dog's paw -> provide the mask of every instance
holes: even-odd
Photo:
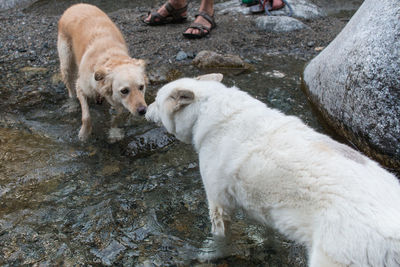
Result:
[[[206,240],[197,257],[200,262],[207,262],[218,259],[224,258],[232,255],[233,251],[231,241],[229,238],[225,238],[213,236],[213,237]]]
[[[123,139],[124,138],[124,134],[122,129],[118,128],[110,128],[108,134],[108,138],[110,143],[114,143]]]
[[[91,132],[91,129],[87,129],[83,127],[81,127],[81,128],[78,135],[79,140],[83,142],[87,141],[89,136]]]

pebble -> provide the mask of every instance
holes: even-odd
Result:
[[[183,51],[179,51],[177,55],[176,54],[176,59],[177,61],[181,61],[187,59],[188,57],[188,55]]]

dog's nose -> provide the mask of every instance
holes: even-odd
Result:
[[[141,107],[137,108],[137,111],[139,115],[145,115],[147,110],[148,109],[144,106],[139,106]]]

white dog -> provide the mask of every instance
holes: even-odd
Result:
[[[145,61],[129,57],[127,46],[121,33],[117,27],[105,13],[95,6],[87,4],[76,4],[67,9],[60,18],[58,26],[58,40],[57,44],[62,77],[71,98],[75,96],[75,91],[80,102],[82,111],[82,126],[79,132],[80,140],[85,141],[90,134],[92,129],[88,103],[87,98],[106,99],[108,103],[115,107],[121,116],[123,106],[133,114],[145,115],[147,107],[144,96],[148,81],[145,71]],[[114,118],[109,134],[112,141],[122,139],[123,135],[115,125],[119,118]]]
[[[146,118],[162,125],[184,143],[192,143],[199,155],[200,170],[208,201],[213,234],[217,236],[227,236],[232,215],[235,208],[241,208],[261,223],[271,225],[289,238],[305,245],[309,253],[309,266],[314,267],[345,266],[358,266],[391,267],[400,266],[400,186],[396,177],[362,154],[315,131],[293,116],[287,116],[276,110],[269,108],[263,103],[234,87],[228,88],[216,81],[200,81],[193,79],[185,78],[169,83],[160,89],[154,102],[149,106]]]

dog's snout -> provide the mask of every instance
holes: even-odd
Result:
[[[147,107],[143,106],[141,106],[137,108],[137,113],[140,115],[145,115],[147,110]]]

